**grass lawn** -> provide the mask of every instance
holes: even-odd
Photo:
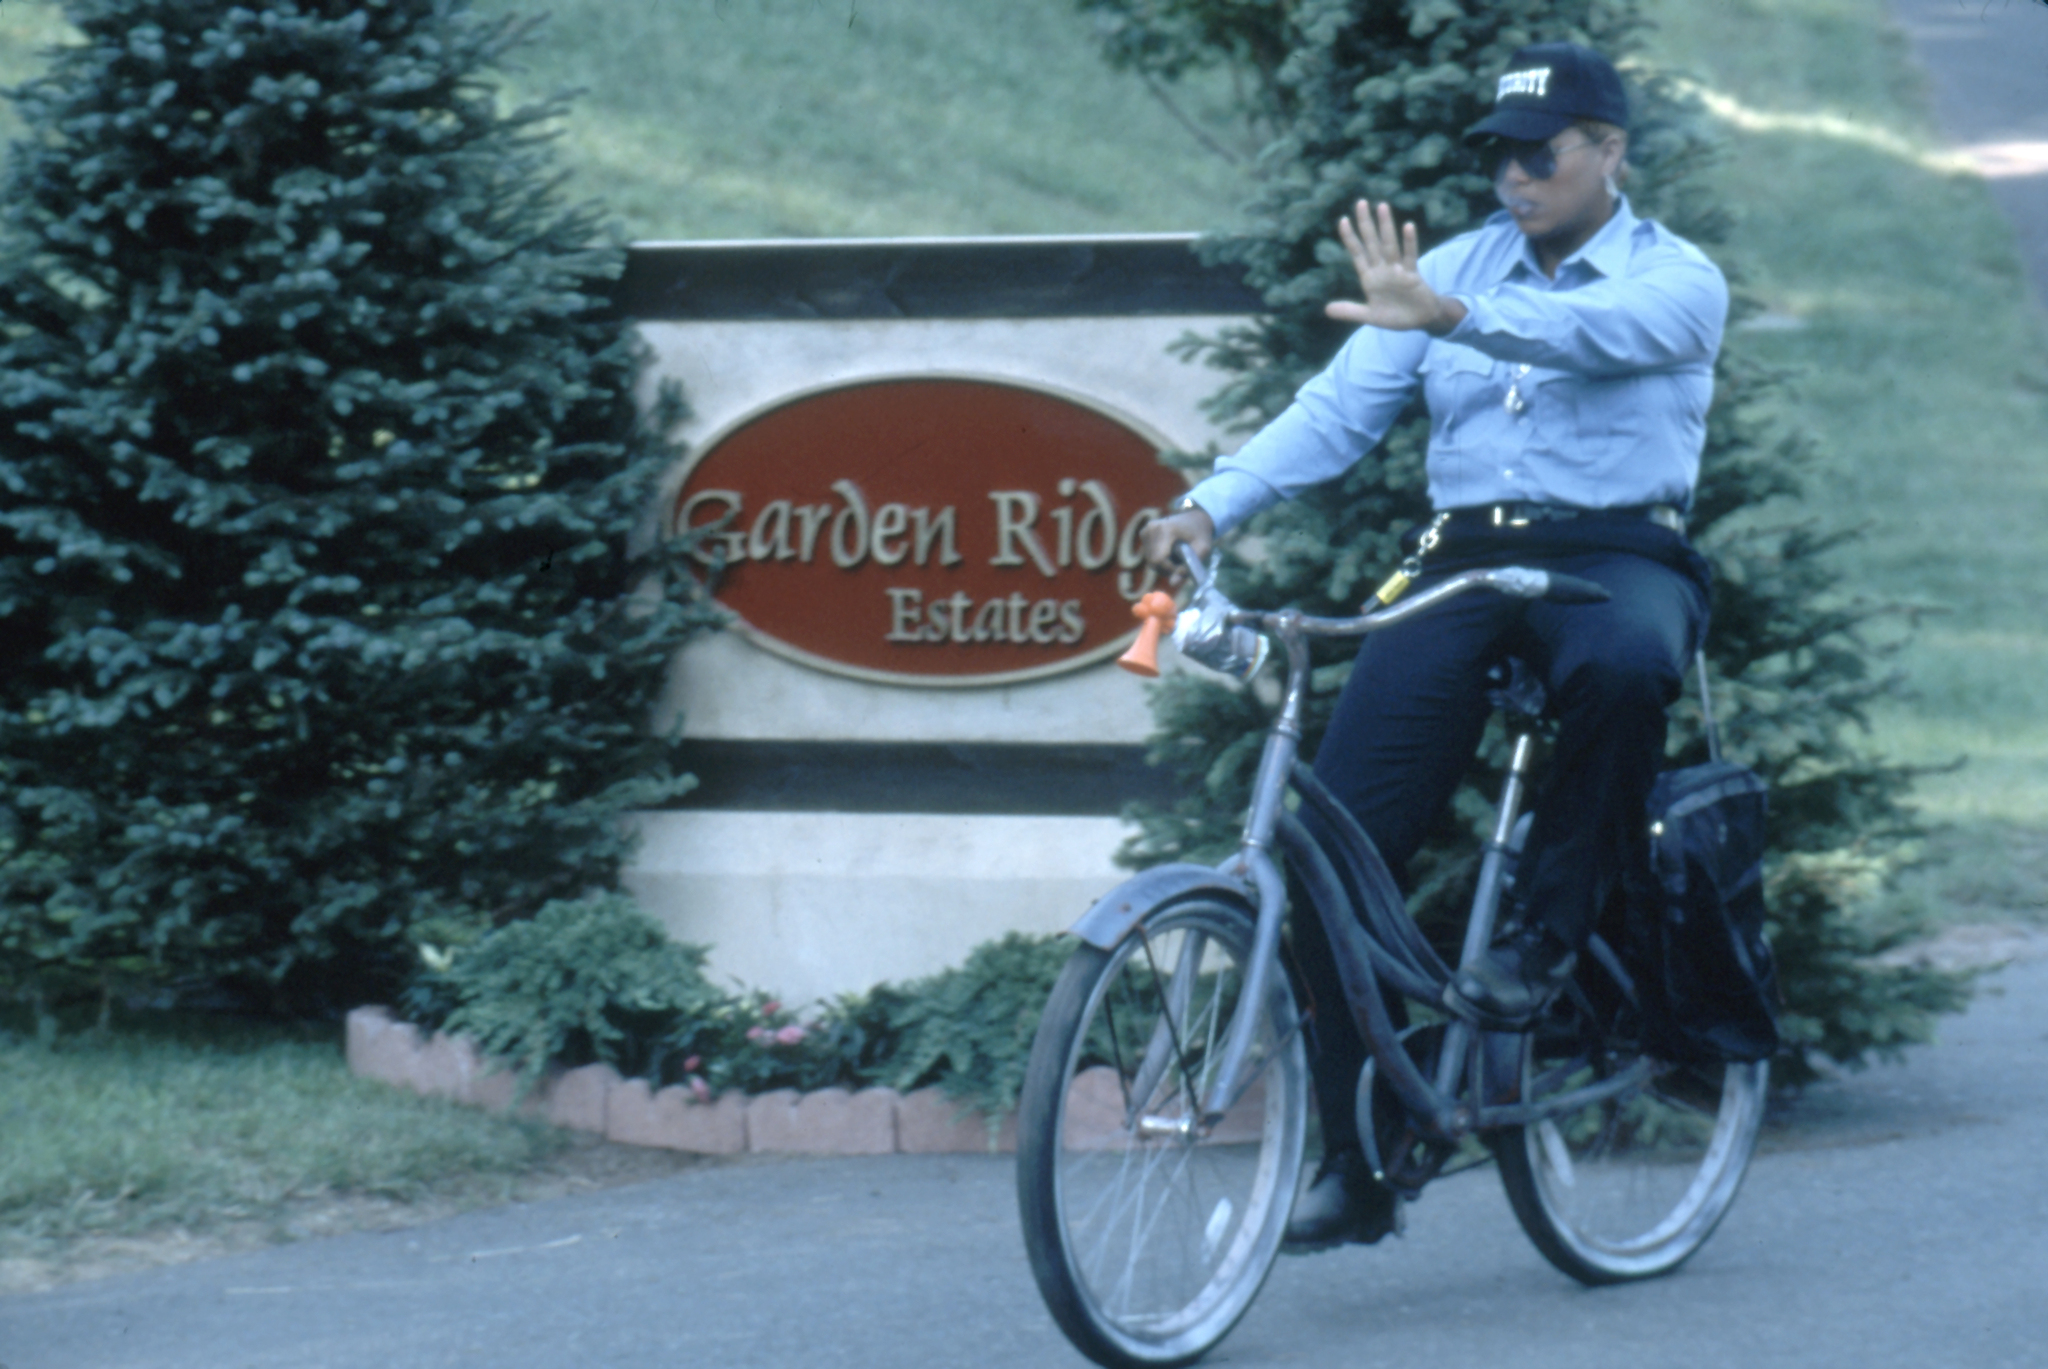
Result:
[[[1715,97],[1730,150],[1717,178],[1741,219],[1732,250],[1782,327],[1747,334],[1744,346],[1800,373],[1792,414],[1820,443],[1828,463],[1810,498],[1820,516],[1868,528],[1840,557],[1854,584],[1874,597],[1931,607],[1902,659],[1915,694],[1880,713],[1874,743],[1898,759],[1931,766],[1967,757],[1960,770],[1923,779],[1918,792],[1926,814],[1952,827],[1936,841],[1951,861],[1910,891],[1959,919],[2048,909],[2048,636],[2029,592],[2048,580],[2048,460],[2048,346],[2007,226],[1981,180],[1944,162],[1912,55],[1886,24],[1884,0],[1728,0],[1709,6],[1654,0],[1659,58],[1696,76]]]
[[[42,1287],[73,1277],[341,1230],[401,1225],[460,1209],[668,1173],[701,1161],[667,1152],[605,1145],[542,1125],[417,1096],[348,1074],[337,1044],[338,1031],[247,1026],[195,1018],[165,1020],[161,1014],[120,1020],[108,1034],[74,1033],[40,1045],[17,1014],[0,1029],[0,1293]]]
[[[1135,79],[1108,70],[1069,0],[473,0],[484,17],[548,15],[545,25],[501,81],[513,102],[580,90],[559,145],[572,196],[598,198],[634,239],[1063,233],[1206,229],[1227,225],[1248,193],[1250,146],[1211,152],[1180,120],[1190,119],[1212,139],[1242,139],[1227,115],[1228,83],[1198,80],[1174,93],[1179,117]],[[67,34],[56,0],[6,0],[0,7],[0,85],[12,85],[38,70],[37,52]],[[0,138],[18,135],[19,121],[0,103]]]
[[[522,95],[584,87],[563,143],[578,192],[599,196],[638,239],[1050,233],[1214,228],[1228,221],[1247,192],[1246,171],[1203,146],[1139,81],[1107,70],[1068,0],[552,0],[478,0],[482,12],[551,14],[547,42],[524,54],[513,88]],[[1186,113],[1225,129],[1224,91],[1211,82],[1182,93]]]

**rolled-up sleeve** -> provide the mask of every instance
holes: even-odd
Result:
[[[1453,292],[1466,309],[1466,317],[1446,338],[1497,359],[1597,377],[1656,371],[1711,361],[1718,350],[1728,311],[1728,290],[1721,272],[1701,254],[1667,248],[1662,259],[1622,277],[1597,279],[1572,290],[1547,290],[1513,280],[1476,293]]]
[[[1218,459],[1214,474],[1191,490],[1190,498],[1210,515],[1220,534],[1265,508],[1344,473],[1386,434],[1413,392],[1429,339],[1423,332],[1391,332],[1367,326],[1355,332],[1329,366],[1300,389],[1289,408],[1248,440],[1235,454]]]

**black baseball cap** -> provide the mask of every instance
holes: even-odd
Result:
[[[1498,139],[1534,142],[1546,141],[1576,121],[1589,119],[1627,128],[1629,103],[1616,68],[1599,54],[1577,43],[1557,42],[1526,46],[1516,51],[1498,82],[1493,112],[1464,133],[1467,145]]]

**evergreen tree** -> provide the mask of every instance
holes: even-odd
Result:
[[[501,112],[488,75],[529,29],[475,18],[462,0],[71,0],[80,43],[51,52],[45,75],[13,94],[30,134],[11,151],[0,204],[0,973],[36,994],[166,976],[269,985],[273,1003],[306,1011],[389,990],[410,967],[409,936],[450,940],[612,884],[631,846],[621,815],[686,788],[647,722],[665,662],[706,611],[669,547],[631,562],[626,538],[645,519],[680,400],[667,394],[645,422],[635,407],[636,344],[601,296],[623,261],[591,210],[564,206],[546,140],[560,102]]]
[[[1272,308],[1258,323],[1185,345],[1231,377],[1211,403],[1213,416],[1247,431],[1275,415],[1339,347],[1349,329],[1323,317],[1326,301],[1357,295],[1356,273],[1334,238],[1335,221],[1360,197],[1389,202],[1432,244],[1477,225],[1497,207],[1490,182],[1457,137],[1490,109],[1490,79],[1526,43],[1575,39],[1624,62],[1633,105],[1631,203],[1719,257],[1731,224],[1700,182],[1713,153],[1700,113],[1639,59],[1642,19],[1628,0],[1081,0],[1112,63],[1167,81],[1198,67],[1226,65],[1239,77],[1249,120],[1267,140],[1249,233],[1205,242],[1208,258],[1240,268]],[[1813,1051],[1849,1063],[1928,1037],[1934,1014],[1961,1006],[1964,981],[1926,968],[1882,965],[1873,958],[1913,929],[1872,915],[1872,896],[1911,851],[1910,772],[1873,759],[1859,743],[1869,703],[1897,686],[1874,627],[1890,610],[1846,595],[1825,554],[1843,538],[1800,513],[1796,499],[1814,459],[1811,441],[1771,419],[1768,398],[1784,379],[1743,356],[1740,332],[1731,332],[1721,355],[1692,532],[1717,572],[1709,651],[1728,756],[1759,769],[1774,786],[1770,884],[1795,1079]],[[1257,517],[1226,549],[1226,586],[1244,603],[1352,613],[1398,560],[1398,533],[1428,514],[1424,467],[1428,426],[1418,401],[1382,444],[1342,478]],[[1142,833],[1124,854],[1133,863],[1216,857],[1235,842],[1269,711],[1257,693],[1185,676],[1156,691],[1154,756],[1186,780],[1186,797],[1170,807],[1136,810]],[[1439,837],[1411,866],[1417,915],[1446,940],[1473,887],[1475,821],[1497,793],[1504,748],[1493,740]],[[1312,753],[1356,650],[1333,645],[1319,659],[1305,745]],[[1675,709],[1674,762],[1705,758],[1697,702]]]

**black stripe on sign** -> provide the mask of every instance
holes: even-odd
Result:
[[[1193,249],[1195,234],[1163,234],[1084,238],[908,239],[634,244],[613,297],[623,314],[641,321],[1090,317],[1173,314],[1248,315],[1265,311],[1263,301],[1234,268],[1205,266]]]
[[[1146,765],[1143,748],[1134,746],[796,742],[685,740],[682,761],[700,782],[677,806],[688,809],[988,815],[1115,816],[1132,800],[1169,801],[1178,793],[1165,771]]]

